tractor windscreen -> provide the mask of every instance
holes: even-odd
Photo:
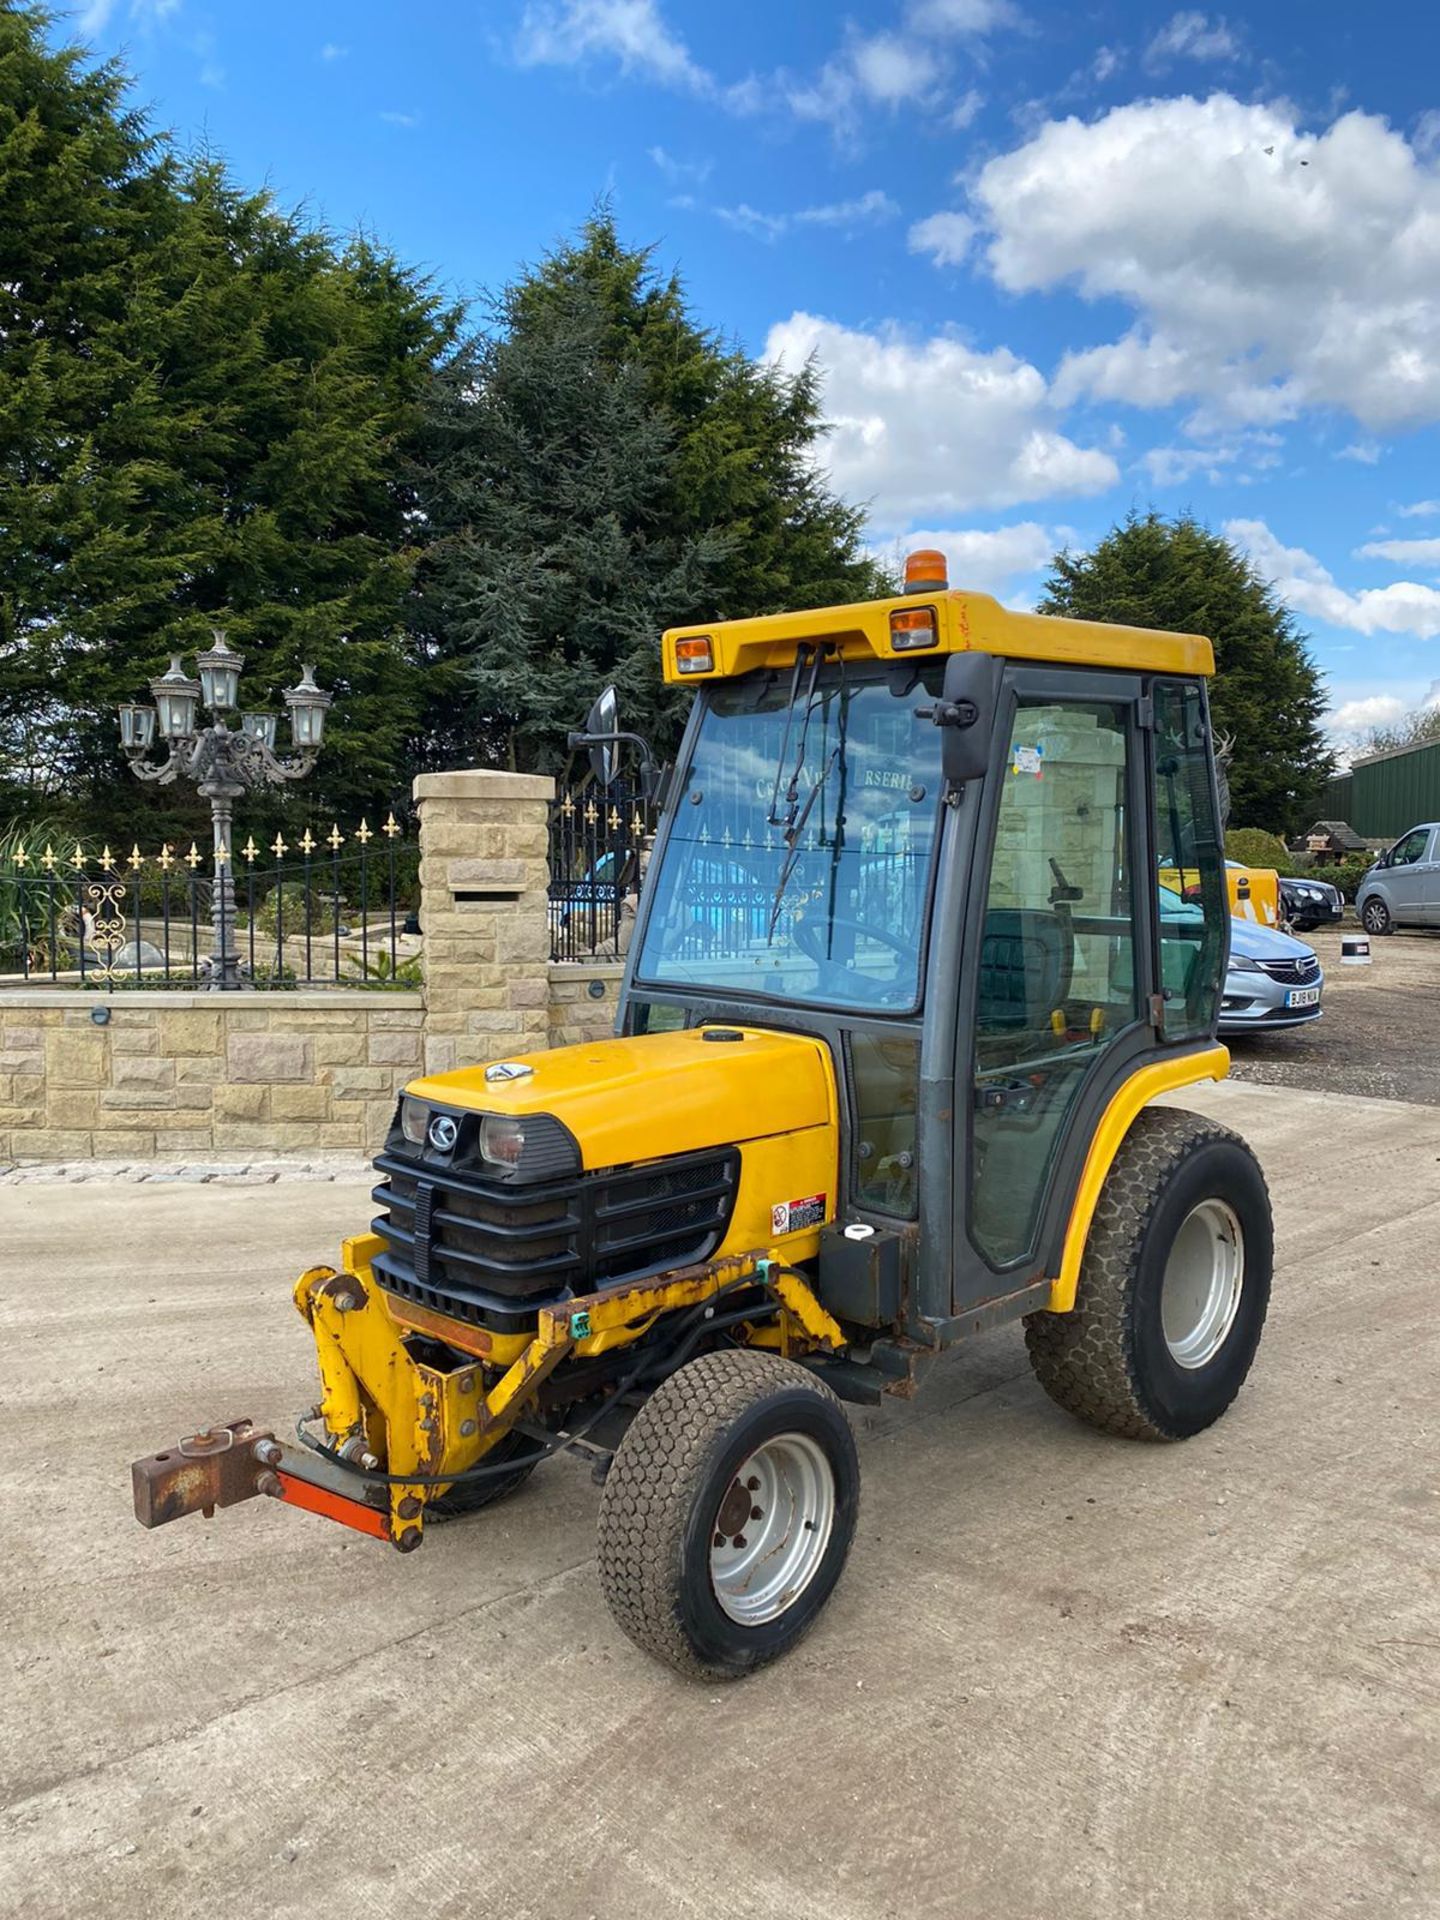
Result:
[[[919,1004],[923,933],[941,798],[940,732],[915,712],[939,697],[942,663],[856,669],[802,655],[794,671],[763,673],[706,688],[698,736],[678,794],[636,971],[637,983],[815,1003],[860,1011],[907,1011]]]

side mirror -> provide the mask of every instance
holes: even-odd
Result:
[[[583,731],[586,735],[602,737],[588,748],[589,764],[595,780],[604,788],[610,787],[615,780],[618,763],[618,697],[613,683],[601,692],[588,713]]]
[[[950,655],[946,660],[941,701],[934,707],[917,709],[917,717],[927,717],[942,729],[942,773],[948,786],[959,786],[985,775],[991,760],[994,724],[1002,675],[1002,662],[988,653],[966,652]]]

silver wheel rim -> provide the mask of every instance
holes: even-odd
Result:
[[[1171,1245],[1161,1288],[1161,1320],[1168,1351],[1179,1366],[1191,1370],[1206,1366],[1222,1348],[1234,1324],[1243,1291],[1244,1269],[1244,1233],[1232,1208],[1225,1201],[1213,1197],[1198,1204],[1183,1221]]]
[[[1383,928],[1385,917],[1385,910],[1375,902],[1368,903],[1363,916],[1363,923],[1369,932],[1380,932]]]
[[[809,1436],[791,1432],[766,1441],[742,1463],[720,1503],[711,1527],[710,1574],[716,1599],[725,1615],[742,1626],[757,1627],[776,1619],[802,1596],[822,1562],[832,1533],[836,1505],[834,1472],[824,1450]]]

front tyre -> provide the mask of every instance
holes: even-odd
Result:
[[[1373,896],[1365,903],[1360,916],[1362,925],[1366,932],[1376,937],[1388,935],[1393,931],[1393,920],[1387,905],[1379,896]]]
[[[1043,1312],[1026,1317],[1026,1342],[1033,1370],[1051,1399],[1100,1431],[1141,1439],[1168,1440],[1186,1438],[1212,1424],[1229,1407],[1250,1369],[1268,1308],[1273,1261],[1273,1234],[1268,1190],[1249,1146],[1225,1128],[1190,1113],[1152,1108],[1140,1113],[1110,1167],[1090,1229],[1074,1309],[1066,1315]]]
[[[723,1350],[698,1357],[664,1381],[635,1416],[606,1477],[599,1513],[599,1573],[606,1600],[618,1624],[636,1644],[685,1675],[710,1679],[738,1678],[789,1650],[811,1626],[839,1580],[853,1537],[858,1509],[859,1473],[853,1434],[837,1399],[812,1372],[776,1356]]]

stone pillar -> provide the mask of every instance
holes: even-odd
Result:
[[[425,942],[425,1070],[438,1073],[548,1046],[548,814],[555,783],[547,777],[470,770],[418,776],[412,788],[420,817],[420,920]]]

